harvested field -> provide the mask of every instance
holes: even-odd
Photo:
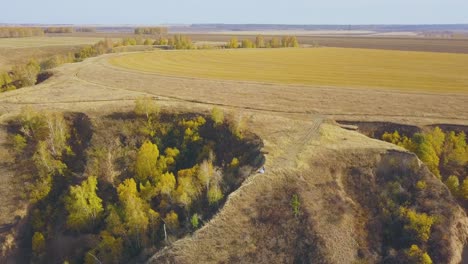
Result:
[[[302,44],[326,47],[360,48],[371,49],[397,50],[408,51],[444,52],[453,53],[468,53],[468,39],[454,39],[432,38],[417,37],[371,36],[311,36],[297,35],[298,41]],[[233,34],[229,35],[209,34],[190,34],[191,38],[196,41],[204,41],[227,42],[231,38],[235,36],[241,39],[254,39],[256,36],[249,35]],[[265,34],[265,38],[269,38],[273,37]]]
[[[295,84],[319,86],[376,89],[394,89],[410,91],[461,93],[468,93],[468,55],[437,53],[390,51],[355,49],[325,48],[312,48],[308,49],[253,49],[231,50],[175,51],[168,52],[160,51],[148,53],[128,54],[116,57],[109,60],[113,65],[129,69],[166,75],[186,77],[250,81],[272,83]]]
[[[88,44],[93,44],[103,39],[104,38],[92,37],[33,37],[29,38],[6,38],[0,39],[0,71],[5,71],[10,70],[13,65],[24,64],[33,58],[39,60],[45,59],[58,54],[66,55],[71,52],[72,53],[78,50],[80,46]]]
[[[91,37],[31,37],[29,38],[6,38],[0,39],[0,48],[9,48],[13,49],[24,48],[38,47],[61,46],[73,46],[80,45],[93,44],[97,42],[103,38]]]

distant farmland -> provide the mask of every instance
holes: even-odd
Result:
[[[448,92],[468,92],[468,55],[459,54],[354,49],[336,48],[307,48],[302,49],[259,49],[223,50],[165,51],[160,51],[144,53],[127,54],[110,59],[111,64],[129,69],[173,76],[233,80],[240,80],[273,83],[298,84],[316,86],[327,86],[376,89],[383,88],[413,91]]]

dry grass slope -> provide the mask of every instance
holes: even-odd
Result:
[[[276,83],[375,89],[383,88],[410,91],[451,92],[468,92],[468,55],[437,53],[392,51],[334,48],[312,48],[310,49],[268,49],[173,51],[169,52],[159,51],[150,53],[128,54],[113,58],[109,61],[114,65],[130,69],[174,76],[236,80]]]

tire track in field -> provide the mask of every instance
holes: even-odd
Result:
[[[277,162],[275,162],[275,167],[279,167],[283,168],[288,167],[297,168],[297,163],[298,157],[309,143],[313,140],[316,140],[320,138],[320,127],[324,120],[324,117],[320,115],[314,115],[312,121],[312,122],[308,128],[304,131],[302,136],[299,137],[295,140],[289,144],[289,148],[281,156],[277,158]]]

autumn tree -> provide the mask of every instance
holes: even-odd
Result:
[[[35,232],[32,238],[32,249],[35,256],[39,256],[45,253],[45,248],[46,244],[45,243],[45,239],[42,233],[40,232]]]
[[[12,82],[14,82],[13,81],[9,73],[5,72],[1,73],[0,74],[0,92],[8,91],[16,89]]]
[[[143,182],[149,179],[153,179],[156,183],[158,180],[158,176],[159,174],[157,164],[158,159],[159,155],[159,151],[157,146],[149,141],[145,141],[142,145],[138,151],[136,161],[135,170],[136,174],[136,178],[141,182]]]
[[[214,107],[211,112],[211,117],[213,121],[216,126],[223,124],[224,120],[224,112],[220,109],[218,107]]]
[[[158,182],[156,188],[161,194],[171,197],[172,193],[175,189],[176,181],[174,174],[169,172],[165,172],[167,173],[162,174],[159,181]]]
[[[433,263],[432,260],[428,254],[421,249],[416,245],[412,244],[414,245],[411,245],[410,249],[408,249],[406,253],[409,259],[410,264],[411,263],[426,264],[431,264]]]
[[[102,203],[102,199],[96,194],[97,186],[97,178],[93,176],[89,176],[81,185],[70,187],[69,195],[65,199],[65,206],[68,212],[67,225],[71,228],[77,230],[82,230],[94,225],[99,217],[103,210]]]
[[[215,173],[212,161],[205,160],[200,164],[197,175],[198,180],[204,187],[208,191],[210,188],[210,182],[213,181]]]
[[[195,167],[178,171],[177,176],[177,187],[175,191],[176,201],[181,205],[188,208],[197,197],[199,197],[201,190],[198,184],[196,176],[198,171],[198,166]]]
[[[431,144],[435,151],[438,157],[439,156],[440,158],[442,151],[445,140],[445,133],[438,127],[435,128],[435,129],[425,135],[426,138],[429,143]]]
[[[460,189],[460,194],[463,199],[468,200],[468,177],[466,177],[463,181],[461,186]]]
[[[165,216],[164,221],[168,227],[169,228],[173,230],[177,230],[179,227],[179,221],[177,213],[172,210]]]
[[[148,229],[149,222],[149,218],[147,214],[149,210],[149,205],[142,199],[140,197],[137,190],[135,181],[131,178],[126,180],[119,185],[117,189],[119,200],[122,206],[124,219],[124,225],[129,235],[133,237],[135,244],[137,248],[141,248],[144,242],[145,234]]]
[[[62,113],[55,112],[45,113],[45,118],[47,125],[48,129],[48,133],[47,142],[52,155],[56,157],[60,157],[62,155],[62,151],[67,148],[67,141],[70,136],[69,128],[66,123]]]
[[[450,165],[455,166],[463,166],[468,163],[468,148],[466,140],[466,136],[464,132],[461,132],[457,134],[452,131],[446,135],[446,139],[443,148],[442,161],[444,166]]]
[[[400,207],[400,215],[405,221],[404,229],[414,234],[417,239],[422,242],[427,242],[430,236],[431,228],[435,221],[435,218],[425,213],[418,213],[414,210],[403,207]]]
[[[33,183],[25,183],[26,187],[29,191],[30,200],[33,202],[37,202],[46,196],[50,191],[52,187],[52,176],[57,175],[63,175],[64,170],[66,169],[66,165],[61,161],[55,158],[50,154],[47,143],[44,141],[40,141],[37,146],[37,150],[32,158],[34,164],[37,172],[37,177],[33,179]]]
[[[417,133],[413,136],[413,141],[416,145],[416,149],[414,151],[417,156],[424,162],[431,172],[435,174],[436,176],[440,178],[439,164],[440,160],[435,149],[433,145],[423,134]]]
[[[263,48],[265,47],[265,43],[264,38],[262,35],[257,35],[256,38],[255,42],[255,46],[258,48]]]
[[[281,46],[281,40],[277,37],[273,37],[269,42],[269,47],[274,48],[280,48]]]
[[[124,249],[123,244],[123,240],[119,237],[115,237],[110,233],[106,231],[102,231],[100,234],[100,241],[96,248],[89,251],[85,256],[85,264],[96,264],[96,258],[100,260],[103,263],[120,263]]]
[[[12,70],[14,78],[17,84],[17,88],[22,87],[35,85],[37,81],[37,76],[39,73],[41,69],[39,64],[36,60],[32,59],[25,65],[18,65],[14,66]]]
[[[239,46],[238,40],[237,37],[232,37],[228,43],[227,42],[227,47],[230,48],[238,48]]]
[[[207,197],[209,204],[216,204],[223,198],[223,194],[221,189],[219,185],[212,184],[209,189],[207,195]]]
[[[156,101],[151,98],[147,97],[142,97],[144,98],[140,98],[135,101],[135,105],[134,112],[138,115],[145,116],[148,120],[156,118],[158,115],[160,110],[159,106],[156,102]]]
[[[243,39],[245,40],[242,40],[241,45],[242,48],[254,48],[254,44],[251,40],[247,39]]]
[[[459,190],[459,180],[457,176],[453,175],[450,175],[445,182],[446,185],[449,189],[453,196],[458,196]]]

